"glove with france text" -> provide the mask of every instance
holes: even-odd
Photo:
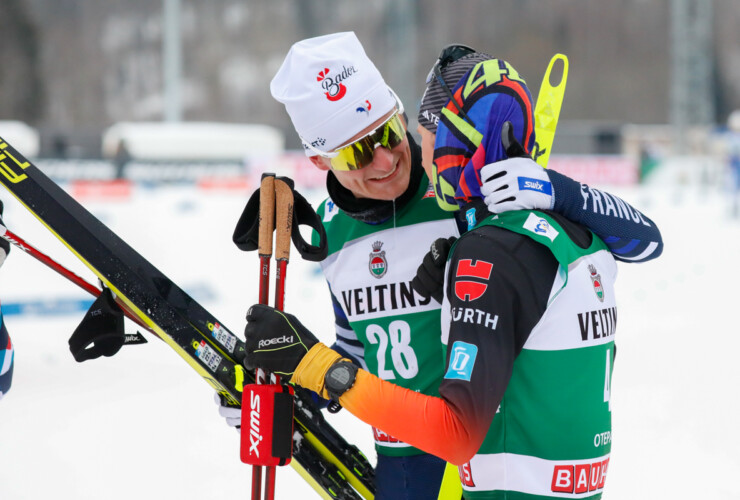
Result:
[[[529,209],[542,209],[549,210],[554,206],[555,194],[546,170],[529,157],[515,137],[510,122],[506,122],[502,128],[502,142],[509,158],[483,166],[480,172],[482,183],[481,188],[488,210],[493,213],[501,213],[514,210]]]

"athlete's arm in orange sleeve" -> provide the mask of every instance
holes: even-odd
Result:
[[[450,403],[438,397],[421,394],[383,380],[363,370],[358,370],[356,381],[353,387],[340,398],[340,404],[357,417],[365,422],[386,432],[396,438],[456,465],[460,465],[469,461],[480,447],[486,435],[488,425],[477,428],[470,420],[466,420]]]
[[[340,404],[361,420],[409,444],[457,465],[469,461],[481,445],[491,420],[476,423],[466,418],[448,402],[440,398],[421,394],[387,382],[361,369],[357,373],[354,385],[340,397]],[[310,350],[298,366],[290,381],[328,397],[324,389],[324,377],[330,366],[340,359],[341,355],[320,343]]]

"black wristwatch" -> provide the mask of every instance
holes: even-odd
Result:
[[[325,376],[325,388],[331,400],[339,402],[339,397],[352,387],[354,383],[358,369],[356,365],[348,361],[344,360],[332,365],[328,370]]]

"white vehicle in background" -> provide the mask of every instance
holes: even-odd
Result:
[[[196,122],[121,122],[112,126],[103,133],[102,142],[102,154],[104,158],[116,160],[123,156],[128,159],[145,160],[198,161],[229,160],[243,160],[249,157],[279,154],[283,152],[285,139],[283,133],[278,129],[267,125]]]

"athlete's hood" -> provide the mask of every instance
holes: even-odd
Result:
[[[478,64],[462,77],[453,90],[453,94],[468,118],[464,119],[451,101],[441,110],[441,117],[437,130],[434,155],[435,187],[438,202],[443,209],[454,211],[474,199],[482,197],[480,190],[480,170],[483,166],[507,158],[501,139],[502,128],[505,122],[511,122],[515,136],[523,146],[527,153],[531,152],[535,144],[533,102],[526,84],[513,67],[501,60],[493,59]],[[500,75],[496,81],[489,75]]]

